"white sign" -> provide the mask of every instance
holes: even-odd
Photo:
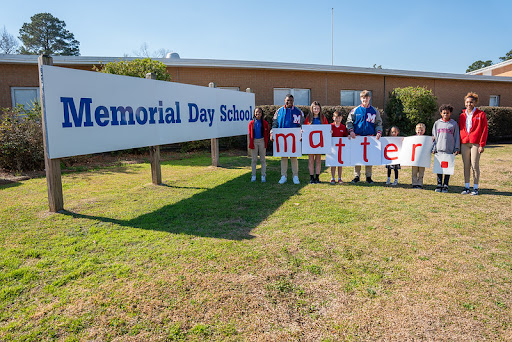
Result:
[[[431,164],[431,153],[433,145],[433,141],[431,136],[411,136],[409,137],[405,137],[402,143],[402,147],[399,160],[402,166],[416,166],[430,168]]]
[[[330,167],[339,166],[347,166],[351,165],[351,156],[350,149],[347,147],[350,143],[350,139],[346,137],[340,138],[342,137],[334,137],[331,141],[331,150],[329,154],[326,154],[325,163],[326,166],[332,166]]]
[[[434,155],[433,172],[434,174],[438,174],[453,175],[454,171],[455,155],[453,154],[437,153]]]
[[[349,147],[351,152],[351,160],[353,165],[381,165],[381,144],[379,140],[372,136],[357,136],[353,139],[350,139]]]
[[[330,153],[331,147],[331,125],[325,124],[320,125],[303,125],[302,128],[302,154],[325,154]]]
[[[302,155],[301,142],[301,128],[273,128],[273,156],[280,157],[299,157]]]
[[[381,142],[382,150],[382,164],[387,165],[399,164],[399,157],[402,146],[403,137],[382,137],[378,140]]]
[[[214,138],[247,134],[248,122],[252,119],[255,102],[254,94],[191,85],[85,71],[44,65],[41,69],[43,98],[45,113],[48,156],[52,159],[77,155]]]

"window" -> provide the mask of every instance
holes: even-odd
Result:
[[[294,96],[294,105],[302,105],[307,106],[311,104],[310,99],[310,89],[301,89],[279,88],[274,88],[274,105],[284,105],[285,95],[290,94]]]
[[[12,108],[20,104],[24,106],[27,110],[34,102],[38,102],[40,97],[39,88],[37,87],[11,87],[11,98]]]
[[[500,96],[498,95],[490,95],[489,106],[499,106],[500,104]]]
[[[361,103],[360,100],[360,94],[363,90],[341,90],[340,93],[340,104],[343,106],[357,106]],[[370,95],[372,95],[372,93],[370,90]],[[371,100],[370,103],[371,105]]]
[[[240,91],[240,88],[238,87],[216,87],[219,89],[224,89],[236,91]]]

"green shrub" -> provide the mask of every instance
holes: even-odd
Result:
[[[36,102],[27,110],[20,106],[10,109],[3,109],[0,119],[0,168],[10,171],[40,170],[44,169],[44,153],[41,120],[41,109],[39,103]]]
[[[415,135],[415,125],[421,122],[427,126],[426,133],[430,132],[437,117],[438,106],[437,103],[437,98],[433,95],[432,91],[422,87],[407,87],[403,88],[396,88],[390,93],[388,101],[386,105],[386,128],[396,125],[400,130],[402,135]]]
[[[105,73],[128,76],[143,78],[145,78],[147,73],[156,73],[157,80],[170,81],[172,77],[169,75],[165,64],[159,61],[155,61],[149,58],[142,59],[135,59],[130,61],[122,60],[105,64],[98,67],[94,65],[93,70]]]
[[[478,108],[482,110],[486,113],[488,123],[488,127],[489,131],[488,138],[489,141],[503,141],[512,139],[512,107],[491,107],[483,106]]]

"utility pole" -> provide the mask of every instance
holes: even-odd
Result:
[[[333,65],[333,58],[334,54],[333,51],[333,45],[334,41],[333,36],[333,8],[331,8],[331,65]]]

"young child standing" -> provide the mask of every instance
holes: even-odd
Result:
[[[419,189],[423,189],[423,181],[425,169],[425,167],[412,166],[412,188]],[[423,123],[418,123],[416,126],[415,131],[417,136],[424,135],[426,130],[426,125]]]
[[[348,137],[348,132],[345,125],[341,123],[342,119],[342,114],[337,111],[333,112],[333,119],[334,121],[331,125],[332,137]],[[331,167],[331,179],[330,184],[335,185],[336,183],[335,178],[336,168],[338,169],[338,184],[342,184],[343,182],[341,178],[342,176],[342,166],[337,166],[339,167]]]
[[[249,124],[249,136],[250,140],[249,145],[249,149],[251,149],[252,161],[251,165],[252,167],[252,173],[251,182],[256,182],[256,172],[257,158],[259,153],[260,158],[261,168],[261,181],[262,183],[266,181],[266,149],[268,141],[269,135],[269,125],[267,121],[262,118],[263,112],[261,108],[255,107],[253,119]]]
[[[457,122],[450,118],[454,108],[450,105],[444,104],[440,106],[439,111],[442,118],[435,122],[432,131],[434,141],[432,153],[455,154],[455,155],[459,154],[460,139],[459,134],[459,128]],[[450,175],[444,175],[444,183],[443,180],[443,174],[437,174],[437,185],[434,192],[440,192],[447,193]]]
[[[386,165],[387,171],[387,179],[386,184],[396,186],[398,183],[398,176],[399,172],[398,171],[401,167],[400,168],[400,164],[392,164],[390,165]],[[389,135],[393,137],[397,137],[399,135],[400,131],[397,126],[392,126],[389,132]],[[395,179],[393,183],[392,184],[390,178],[391,174],[391,170],[394,170],[394,175]]]
[[[311,105],[309,114],[304,121],[304,125],[315,124],[328,124],[327,118],[323,115],[320,103],[318,101],[314,101]],[[310,154],[308,164],[310,176],[310,184],[315,184],[320,183],[319,176],[321,169],[321,154]]]

